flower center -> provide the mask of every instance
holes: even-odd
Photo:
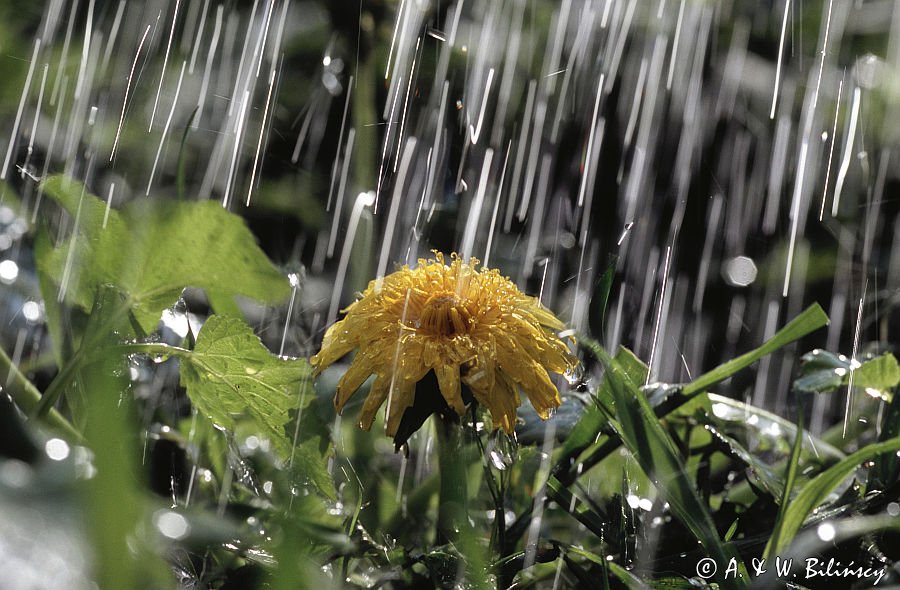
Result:
[[[458,335],[467,333],[471,322],[471,316],[469,312],[459,299],[452,293],[442,293],[431,296],[425,303],[417,322],[417,329],[424,334],[434,336],[451,338]]]

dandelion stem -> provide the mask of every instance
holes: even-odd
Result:
[[[462,429],[458,419],[451,415],[435,414],[435,421],[437,436],[438,468],[440,475],[439,502],[437,528],[437,544],[443,544],[458,540],[463,529],[467,522],[467,465],[465,457]]]

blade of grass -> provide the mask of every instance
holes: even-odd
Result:
[[[684,386],[682,391],[685,396],[690,396],[726,379],[740,370],[749,366],[761,358],[812,332],[828,324],[829,320],[826,314],[818,304],[814,303],[775,334],[761,346],[725,363],[706,373]]]
[[[556,478],[551,476],[548,480],[546,485],[548,496],[551,498],[564,510],[599,538],[604,538],[604,518],[589,506],[585,505],[568,489],[561,484]]]
[[[900,519],[885,514],[875,516],[857,515],[851,518],[836,519],[829,522],[833,529],[833,536],[821,537],[816,530],[811,530],[799,535],[786,552],[778,554],[782,561],[795,560],[801,563],[794,565],[795,569],[803,568],[808,557],[824,555],[835,547],[842,545],[853,539],[867,539],[867,544],[872,541],[873,536],[888,532],[895,534],[900,533]],[[783,581],[777,579],[778,573],[777,568],[769,568],[765,574],[755,578],[751,590],[764,590],[775,587],[782,587]],[[872,567],[870,578],[876,578],[870,587],[880,587],[878,583],[883,575],[890,572],[888,564],[880,572],[877,567]]]
[[[176,184],[178,198],[183,201],[186,197],[185,178],[185,167],[186,157],[185,150],[187,143],[187,138],[195,117],[199,110],[199,104],[193,110],[186,124],[182,136],[179,148],[178,157]]]
[[[662,418],[680,408],[710,386],[721,381],[765,356],[823,326],[828,324],[827,316],[818,304],[813,304],[759,347],[710,371],[682,388],[682,395],[672,397],[661,404],[655,410],[657,416]],[[600,412],[592,408],[575,427],[571,436],[564,446],[561,463],[565,463],[587,450],[594,442],[594,451],[580,456],[582,467],[581,472],[585,472],[617,448],[616,444],[595,444],[605,422]],[[644,365],[629,351],[622,349],[616,355],[617,360],[629,361],[626,365],[627,371],[634,382],[643,382],[643,379],[636,380],[631,372]],[[563,473],[564,464],[554,470],[561,480],[565,481],[578,474],[570,468],[567,473]],[[598,397],[603,398],[606,385],[604,381],[598,393]]]
[[[787,510],[790,503],[792,489],[796,480],[804,433],[803,419],[804,415],[804,410],[801,397],[801,402],[798,411],[797,425],[792,448],[788,463],[781,501],[773,529],[773,533],[768,542],[764,551],[763,556],[764,561],[770,556],[773,549],[773,542],[779,538]]]
[[[703,502],[678,453],[675,443],[662,426],[646,398],[618,362],[614,359],[595,341],[584,337],[584,342],[604,365],[614,401],[619,433],[624,445],[631,451],[641,467],[671,507],[672,512],[690,531],[717,563],[724,564],[736,560],[741,570],[745,569],[735,550],[721,541],[708,507]],[[746,577],[731,581],[724,578],[722,572],[719,580],[725,587],[745,585]]]
[[[869,445],[850,455],[843,460],[821,473],[805,485],[788,506],[780,522],[780,528],[776,531],[769,543],[772,552],[777,553],[786,547],[793,539],[802,526],[807,517],[815,508],[823,503],[827,497],[844,479],[848,477],[862,464],[886,453],[897,452],[900,448],[900,436],[886,441]]]
[[[605,321],[606,311],[618,260],[618,256],[612,256],[605,271],[596,284],[593,296],[590,303],[589,312],[589,326],[593,335],[600,339]]]
[[[582,548],[574,546],[568,545],[564,547],[567,553],[580,556],[602,567],[606,572],[610,572],[629,590],[649,590],[650,586],[638,577],[614,562],[608,561],[601,556]],[[608,580],[604,578],[604,587],[608,588]]]

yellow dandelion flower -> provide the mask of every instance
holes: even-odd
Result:
[[[378,410],[387,399],[386,434],[395,436],[404,412],[413,405],[416,384],[433,370],[441,393],[449,407],[462,417],[465,411],[461,385],[467,386],[477,402],[489,410],[494,425],[512,433],[520,400],[519,389],[526,394],[539,415],[545,420],[561,403],[559,394],[547,371],[561,374],[574,369],[577,361],[556,334],[565,326],[535,298],[527,296],[495,269],[477,269],[478,261],[465,262],[455,255],[448,266],[439,252],[434,260],[420,259],[417,269],[406,266],[380,280],[371,281],[362,296],[345,310],[345,317],[326,330],[321,351],[310,359],[316,374],[356,348],[360,350],[336,387],[335,406],[339,413],[348,400],[373,373],[376,377],[362,408],[359,426],[368,431]]]

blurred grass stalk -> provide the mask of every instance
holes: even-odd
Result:
[[[154,535],[140,534],[145,505],[139,492],[136,460],[139,452],[136,434],[132,427],[132,398],[129,392],[127,374],[122,372],[120,359],[115,354],[108,354],[79,370],[79,384],[84,396],[84,435],[93,455],[94,474],[80,482],[87,529],[93,549],[93,576],[99,588],[114,588],[165,587],[165,570],[159,558],[153,558],[148,544]]]
[[[15,365],[4,350],[0,347],[0,375],[5,374],[7,375],[3,388],[21,410],[27,415],[31,415],[39,407],[42,396],[40,392]],[[82,436],[70,422],[55,409],[51,409],[43,418],[46,424],[56,433],[64,437],[71,442],[78,442],[82,441]]]

